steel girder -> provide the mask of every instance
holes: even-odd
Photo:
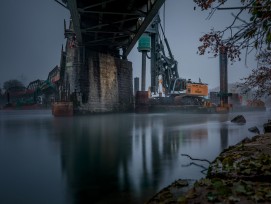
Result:
[[[166,0],[90,0],[62,0],[63,4],[67,5],[67,6],[70,11],[76,37],[78,44],[88,47],[95,50],[117,53],[121,48],[123,57],[126,58],[140,37],[144,32],[165,1]]]

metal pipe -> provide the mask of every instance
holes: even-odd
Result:
[[[219,56],[220,62],[220,86],[221,102],[224,104],[228,104],[228,84],[227,67],[227,51],[221,51]]]
[[[156,75],[156,60],[157,62],[156,55],[156,47],[157,35],[155,34],[151,34],[151,91],[155,93],[155,95],[157,90],[156,90],[158,83],[156,82],[158,82]]]
[[[142,71],[141,75],[142,73],[141,82],[141,91],[145,91],[146,79],[146,63],[147,51],[142,51]]]

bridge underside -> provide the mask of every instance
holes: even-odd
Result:
[[[65,34],[67,41],[64,64],[64,77],[63,90],[68,90],[69,99],[74,102],[74,110],[80,113],[107,112],[123,112],[131,109],[132,105],[133,92],[132,81],[132,63],[127,61],[127,57],[141,35],[146,29],[164,2],[166,0],[73,0],[62,0],[63,4],[70,10],[72,21],[70,27],[65,29]]]
[[[74,29],[78,43],[97,51],[105,51],[117,54],[120,49],[121,55],[125,58],[134,46],[139,38],[146,29],[165,1],[166,0],[90,0],[62,0],[70,11],[74,26]]]

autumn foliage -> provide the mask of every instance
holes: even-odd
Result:
[[[258,67],[254,69],[250,76],[244,79],[244,84],[252,88],[256,88],[258,97],[262,96],[266,94],[271,95],[270,69],[271,61],[271,50],[270,46],[271,40],[271,0],[239,0],[241,6],[230,8],[224,5],[229,0],[193,0],[202,10],[209,10],[209,17],[213,16],[213,13],[220,9],[233,9],[239,11],[234,16],[233,22],[223,30],[217,31],[213,29],[208,33],[204,34],[200,39],[201,44],[198,48],[198,53],[201,55],[212,52],[215,57],[219,54],[221,50],[227,50],[228,58],[233,62],[240,59],[241,51],[245,51],[247,56],[252,50],[256,50],[256,59],[259,63]],[[242,15],[240,15],[245,13],[249,14],[250,19],[242,19]]]
[[[267,53],[261,53],[257,58],[257,59],[259,63],[259,67],[256,69],[252,70],[252,72],[248,77],[243,79],[245,81],[243,85],[249,88],[252,89],[255,87],[259,87],[260,88],[256,89],[256,96],[271,95],[271,70],[270,66],[271,62],[271,53],[269,52],[265,52]]]

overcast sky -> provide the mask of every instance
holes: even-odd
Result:
[[[60,63],[60,56],[61,46],[65,43],[63,22],[65,18],[68,22],[70,16],[69,11],[58,4],[53,0],[26,0],[22,1],[14,0],[9,0],[1,3],[0,12],[0,42],[1,46],[0,53],[0,88],[6,80],[13,79],[19,79],[26,85],[30,82],[37,79],[46,79],[49,71]],[[223,28],[231,23],[232,18],[231,11],[219,11],[212,16],[211,20],[206,20],[208,13],[202,11],[198,8],[194,12],[194,4],[192,0],[166,0],[165,11],[165,20],[166,18],[165,32],[174,56],[179,65],[179,73],[180,77],[190,79],[197,82],[199,78],[204,82],[209,84],[210,89],[219,85],[219,67],[218,58],[211,58],[211,55],[199,56],[197,53],[197,48],[200,44],[199,39],[203,34],[208,32],[212,28]],[[250,56],[247,64],[250,68],[246,68],[244,59],[240,62],[228,66],[229,73],[228,78],[229,82],[236,82],[241,78],[248,75],[255,66],[254,56]],[[136,50],[137,44],[128,57],[129,60],[133,62],[133,77],[141,77],[141,54]],[[147,66],[147,86],[150,86],[150,68]],[[162,18],[164,12],[160,12]],[[233,0],[234,4],[239,1]]]

